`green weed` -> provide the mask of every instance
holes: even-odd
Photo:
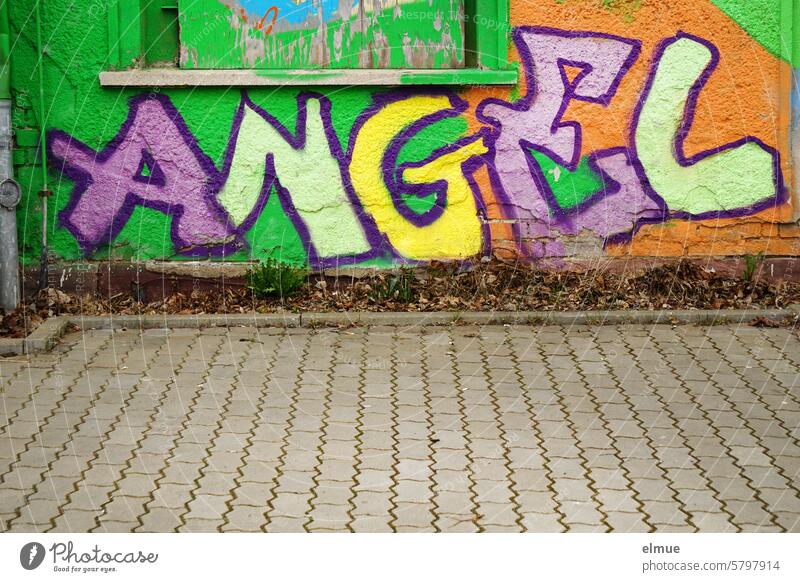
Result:
[[[402,268],[399,273],[390,276],[386,278],[382,277],[371,285],[372,289],[369,294],[369,299],[374,302],[391,301],[396,301],[402,303],[411,303],[416,301],[418,297],[416,291],[413,286],[414,278],[413,270],[408,268]]]
[[[308,276],[308,269],[270,259],[249,270],[246,274],[247,288],[251,290],[257,298],[261,299],[290,296],[295,294],[306,285]]]
[[[760,252],[756,255],[745,255],[745,268],[743,272],[743,279],[747,282],[752,282],[759,266],[764,260],[765,256],[763,252]]]

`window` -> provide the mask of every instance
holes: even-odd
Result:
[[[352,68],[396,68],[435,69],[464,67],[464,0],[295,0],[180,0],[180,23],[181,67],[205,69],[257,68],[274,69]]]
[[[516,83],[517,71],[507,63],[508,23],[508,0],[140,0],[110,0],[109,27],[112,54],[111,71],[100,74],[102,85],[157,85],[382,84],[423,84]]]

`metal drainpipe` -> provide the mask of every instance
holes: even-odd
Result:
[[[12,100],[10,82],[10,30],[7,0],[0,0],[0,88],[0,306],[6,313],[16,308],[19,302],[19,264],[16,211],[20,198],[20,188],[13,176],[13,162],[11,152],[13,140],[12,125]]]
[[[44,0],[37,0],[36,6],[37,52],[39,56],[38,68],[39,93],[40,131],[39,158],[40,156],[42,188],[39,193],[42,203],[42,228],[40,265],[38,285],[39,289],[49,288],[48,266],[49,260],[47,228],[48,224],[48,199],[50,195],[47,167],[46,132],[46,117],[44,83],[44,62],[45,54],[42,39],[42,19],[41,6]]]

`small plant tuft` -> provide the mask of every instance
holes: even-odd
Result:
[[[743,272],[743,277],[744,281],[749,283],[753,281],[754,277],[759,266],[763,262],[765,257],[764,252],[760,252],[756,255],[745,255],[745,268]]]
[[[247,288],[251,290],[256,298],[263,299],[279,297],[287,297],[295,294],[307,284],[308,271],[305,267],[300,267],[270,259],[249,270],[246,274]]]
[[[406,304],[415,302],[417,299],[417,293],[413,286],[413,283],[415,278],[413,270],[409,268],[402,268],[399,273],[390,276],[385,278],[382,275],[375,283],[371,285],[372,289],[368,296],[371,301],[376,303],[384,301],[395,301]]]

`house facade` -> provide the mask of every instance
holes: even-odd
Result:
[[[778,0],[341,0],[87,0],[20,1],[8,4],[15,175],[24,192],[17,210],[20,256],[29,269],[45,258],[57,265],[144,265],[166,261],[248,262],[272,259],[323,269],[499,259],[560,268],[617,261],[691,257],[723,261],[762,256],[789,270],[800,245],[793,168],[794,2]]]

